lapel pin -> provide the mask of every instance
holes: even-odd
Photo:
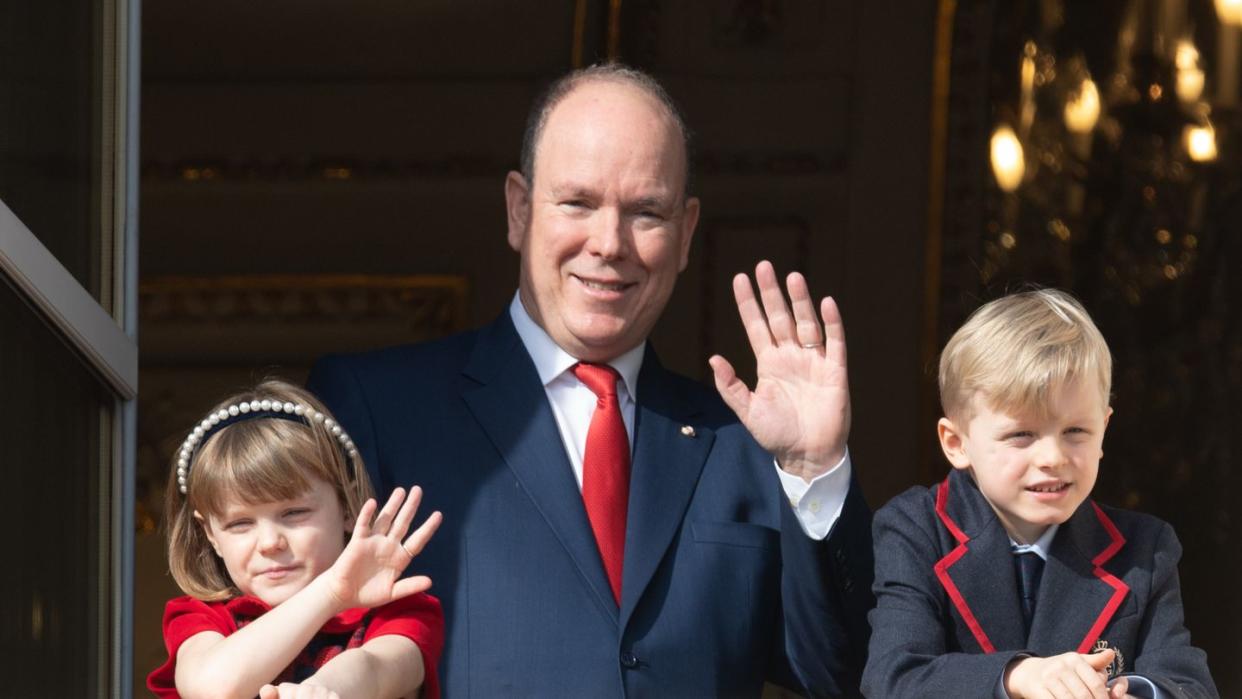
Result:
[[[1096,653],[1112,649],[1115,654],[1114,660],[1109,665],[1106,669],[1108,677],[1110,680],[1121,675],[1124,671],[1124,657],[1120,649],[1112,646],[1105,640],[1101,639],[1096,641],[1092,649],[1091,653]]]
[[[683,436],[692,438],[696,436],[696,431],[692,426],[688,425],[684,425],[680,428],[680,432]]]

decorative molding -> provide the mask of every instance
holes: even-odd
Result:
[[[951,91],[953,70],[954,28],[957,18],[958,0],[939,0],[932,70],[932,101],[929,119],[929,195],[924,268],[923,301],[919,354],[919,423],[926,425],[934,424],[940,414],[938,381],[932,369],[940,352],[942,330],[941,326],[946,208],[954,205],[945,200],[946,184],[950,178],[958,179],[948,171]],[[934,483],[942,469],[938,450],[932,439],[919,440],[916,476],[920,483]]]
[[[694,154],[694,164],[696,176],[795,176],[820,175],[845,172],[848,166],[848,155],[844,149],[833,149],[825,153],[806,150],[769,151],[704,151]]]
[[[461,329],[465,324],[467,281],[457,276],[265,275],[216,277],[163,277],[144,281],[139,288],[143,365],[205,363],[214,365],[279,362],[306,367],[317,355],[332,351],[352,351],[440,336]]]
[[[853,54],[841,43],[851,22],[841,20],[855,10],[844,3],[831,4],[823,0],[790,2],[786,0],[731,0],[697,4],[662,3],[657,0],[628,0],[622,19],[622,53],[625,60],[650,70],[694,73],[763,74],[790,75],[848,69],[837,61]]]
[[[787,31],[791,21],[798,21],[810,19],[798,12],[805,3],[799,3],[797,8],[781,0],[734,0],[729,3],[712,3],[710,44],[716,48],[729,50],[750,49],[789,49]],[[802,15],[795,19],[792,14]]]
[[[435,178],[501,177],[506,171],[517,168],[516,162],[482,155],[459,154],[441,159],[369,159],[346,155],[336,155],[311,158],[270,157],[254,156],[189,158],[178,160],[147,160],[142,165],[142,180],[147,181],[178,181],[194,184],[220,181],[289,182],[329,182],[405,180]]]
[[[193,185],[217,182],[254,182],[261,183],[286,182],[361,182],[464,178],[502,178],[504,173],[517,167],[514,161],[480,155],[461,154],[436,160],[413,159],[368,159],[345,155],[305,159],[285,158],[277,159],[254,156],[223,157],[177,160],[148,160],[142,164],[142,179],[147,182],[180,182]],[[846,171],[848,157],[845,149],[834,149],[825,153],[806,150],[760,151],[735,151],[711,150],[695,153],[694,168],[698,176],[793,176],[818,175]]]

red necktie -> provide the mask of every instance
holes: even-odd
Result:
[[[599,398],[589,428],[584,452],[582,493],[587,513],[615,599],[620,603],[630,469],[629,441],[621,414],[616,388],[618,373],[608,365],[580,363],[573,367],[573,374]]]

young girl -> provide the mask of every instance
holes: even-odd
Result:
[[[437,599],[422,592],[432,585],[428,577],[399,578],[441,523],[436,511],[407,538],[422,491],[397,489],[377,515],[371,486],[354,444],[311,394],[285,382],[270,380],[219,404],[190,434],[176,455],[167,490],[165,510],[170,571],[186,595],[168,602],[162,627],[170,658],[148,677],[148,687],[160,697],[235,697],[273,699],[296,697],[401,697],[438,697],[435,669],[443,643],[443,616]]]

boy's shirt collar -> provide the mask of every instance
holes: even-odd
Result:
[[[1048,551],[1055,536],[1060,524],[1052,524],[1045,531],[1036,541],[1031,544],[1018,544],[1011,536],[1009,539],[1012,551],[1015,555],[1030,552],[1037,554],[1044,561],[1048,561]]]

